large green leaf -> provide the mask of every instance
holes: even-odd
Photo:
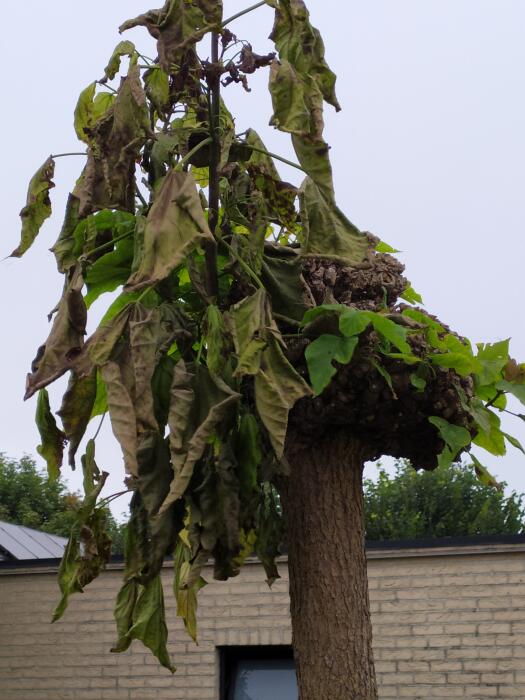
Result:
[[[501,422],[498,416],[492,411],[486,411],[486,414],[489,420],[489,430],[484,430],[481,428],[473,440],[474,444],[485,449],[492,454],[499,456],[506,455],[505,435],[501,430]]]
[[[509,361],[509,339],[493,344],[477,344],[478,352],[476,358],[480,366],[480,370],[477,374],[477,380],[480,385],[489,385],[494,383],[502,378],[502,372]]]
[[[314,395],[319,395],[329,384],[332,378],[336,374],[337,369],[332,362],[336,361],[342,364],[346,364],[351,361],[354,351],[358,343],[358,339],[356,336],[344,337],[327,334],[323,334],[307,346],[305,353],[311,383],[314,391]]]
[[[98,258],[93,264],[88,267],[85,278],[86,283],[88,290],[85,300],[88,307],[103,293],[112,291],[126,282],[130,275],[134,254],[134,243],[131,238],[119,241],[114,250]]]
[[[144,253],[137,270],[128,280],[125,291],[134,291],[154,284],[165,278],[198,246],[207,241],[213,241],[213,237],[209,229],[206,221],[193,176],[189,173],[179,172],[172,170],[165,178],[147,217],[144,239]]]
[[[461,451],[471,443],[472,439],[470,433],[466,428],[452,424],[440,417],[436,416],[430,416],[428,421],[436,427],[442,440],[444,441],[445,447],[438,457],[438,466],[445,468],[451,464],[458,456]]]
[[[368,242],[366,236],[355,227],[338,208],[332,199],[327,199],[317,185],[311,178],[307,178],[300,189],[301,214],[302,226],[302,254],[308,256],[333,258],[352,263],[357,263],[363,260],[368,249]]]
[[[63,459],[63,452],[66,436],[57,426],[56,421],[51,411],[49,401],[48,393],[46,389],[41,389],[38,396],[36,415],[36,423],[42,442],[37,448],[38,453],[46,460],[49,477],[54,480],[58,478]]]
[[[167,642],[168,634],[165,617],[164,597],[160,575],[157,575],[140,588],[133,610],[133,624],[128,633],[129,639],[139,639],[156,656],[161,664],[172,672],[176,670],[171,661],[167,649]],[[130,606],[133,594],[127,591],[122,602],[124,610],[124,618]]]
[[[22,223],[21,240],[17,248],[11,253],[11,257],[21,257],[27,251],[34,241],[43,223],[51,214],[51,203],[49,195],[49,190],[55,186],[52,180],[54,174],[55,162],[52,157],[49,157],[33,176],[30,181],[28,188],[26,203],[20,213]]]

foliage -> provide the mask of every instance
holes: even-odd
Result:
[[[77,512],[80,502],[79,494],[68,492],[66,485],[60,479],[50,480],[46,474],[39,471],[33,459],[25,455],[19,460],[10,459],[0,452],[0,521],[21,525],[52,534],[68,537],[77,519]],[[112,551],[116,556],[123,553],[123,529],[106,508],[107,530],[112,542]]]
[[[525,368],[509,358],[508,343],[471,347],[426,314],[411,307],[392,315],[385,300],[384,308],[370,310],[316,301],[303,273],[311,259],[357,271],[372,269],[375,252],[369,237],[352,224],[336,204],[328,146],[323,135],[323,102],[338,110],[334,75],[324,59],[324,46],[302,0],[265,0],[276,13],[272,37],[278,54],[258,55],[247,42],[239,42],[222,19],[222,2],[167,0],[164,6],[123,23],[120,32],[141,25],[157,40],[158,58],[153,61],[139,54],[131,41],[122,41],[109,58],[103,79],[82,90],[75,112],[75,133],[87,147],[85,166],[68,201],[63,226],[53,251],[65,284],[48,339],[38,350],[27,380],[26,399],[39,392],[37,423],[51,476],[60,470],[64,442],[68,441],[71,465],[91,418],[107,411],[123,453],[127,487],[134,492],[127,531],[126,572],[115,610],[119,652],[137,637],[170,669],[159,574],[164,558],[175,553],[175,590],[179,612],[194,637],[196,598],[203,566],[212,558],[216,579],[235,576],[252,550],[262,560],[270,583],[277,575],[275,560],[283,533],[277,485],[287,472],[285,449],[294,407],[329,389],[337,373],[373,342],[369,364],[396,397],[394,384],[382,358],[393,359],[411,373],[411,398],[424,390],[428,377],[440,373],[471,378],[475,393],[455,392],[472,424],[454,425],[443,414],[427,416],[442,450],[439,460],[442,468],[473,442],[497,455],[505,452],[505,440],[520,445],[501,431],[496,410],[503,410],[506,392],[524,400]],[[102,504],[97,500],[105,478],[94,462],[94,445],[91,441],[82,460],[85,487],[59,578],[63,596],[56,616],[63,613],[69,594],[80,589],[104,567],[108,552]],[[289,134],[305,181],[299,189],[281,180],[273,155],[253,129],[238,135],[220,87],[237,83],[247,87],[248,75],[269,65],[274,127]],[[31,181],[18,256],[30,246],[49,211],[48,192],[56,158],[49,158]],[[57,427],[44,387],[69,371],[69,382],[61,407],[62,430]],[[85,340],[88,305],[115,289],[119,292],[94,333]],[[197,43],[211,33],[211,61],[198,58]],[[421,299],[407,282],[399,292],[410,303]],[[330,332],[317,330],[323,315],[335,319]],[[417,354],[413,339],[423,339],[428,351]],[[130,56],[126,75],[120,77],[122,56]],[[478,461],[477,472],[485,482],[492,479]],[[88,556],[79,558],[81,544]]]
[[[451,464],[432,471],[417,472],[408,461],[398,461],[395,465],[395,472],[392,477],[380,464],[378,478],[366,480],[364,486],[366,531],[368,540],[386,540],[477,535],[518,534],[525,532],[525,507],[522,495],[518,495],[514,492],[507,496],[502,491],[480,483],[473,468],[458,464]]]

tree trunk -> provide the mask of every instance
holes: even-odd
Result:
[[[372,639],[364,535],[362,478],[364,455],[360,442],[336,435],[319,440],[315,445],[300,449],[286,449],[292,473],[281,484],[283,510],[286,522],[289,559],[291,609],[294,654],[301,700],[377,700],[377,690],[372,652]]]

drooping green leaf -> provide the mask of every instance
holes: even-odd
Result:
[[[484,430],[481,428],[473,440],[474,444],[485,449],[492,454],[497,456],[501,456],[506,454],[505,436],[501,430],[501,422],[498,416],[492,411],[487,410],[486,414],[489,420],[490,427],[489,431]]]
[[[74,251],[75,242],[74,239],[74,233],[76,228],[79,223],[79,199],[70,193],[67,202],[65,215],[63,224],[58,238],[51,250],[54,254],[59,272],[64,273],[76,264],[76,258]]]
[[[12,252],[10,257],[16,257],[20,258],[30,247],[38,234],[43,223],[51,214],[51,203],[49,195],[49,190],[55,186],[52,180],[54,174],[55,162],[52,157],[49,157],[33,176],[30,181],[28,188],[26,203],[20,213],[22,224],[21,239],[17,248]]]
[[[92,408],[91,419],[106,413],[108,409],[106,388],[101,376],[100,372],[97,368],[96,375],[96,389],[95,400]]]
[[[110,359],[116,345],[120,341],[129,322],[129,319],[135,305],[134,303],[127,303],[120,311],[105,322],[103,320],[98,328],[86,343],[86,350],[91,360],[96,366],[101,367]]]
[[[261,485],[260,500],[257,516],[256,531],[257,535],[255,551],[266,572],[269,587],[280,577],[278,571],[275,560],[280,553],[280,548],[283,542],[284,530],[282,514],[278,502],[278,496],[274,486],[266,482]]]
[[[112,80],[119,71],[122,57],[126,55],[131,57],[136,54],[135,45],[130,41],[121,41],[115,48],[105,69],[105,78]]]
[[[279,460],[283,455],[288,423],[288,414],[298,400],[312,393],[310,388],[289,362],[285,356],[278,338],[272,335],[269,339],[267,347],[263,350],[260,369],[255,378],[255,399],[257,412],[268,433],[269,439]]]
[[[72,370],[67,389],[62,400],[62,404],[58,414],[61,418],[65,436],[69,443],[68,457],[70,466],[75,469],[75,456],[93,413],[93,408],[97,392],[97,372],[94,367],[91,372],[84,376],[79,376]]]
[[[160,575],[157,575],[140,588],[133,610],[133,624],[128,633],[129,639],[137,639],[150,649],[162,665],[173,673],[176,670],[171,661],[167,649],[167,642],[168,634],[165,617],[164,597]],[[122,601],[126,612],[132,600]]]
[[[327,257],[353,263],[361,262],[364,258],[368,249],[368,239],[346,217],[333,201],[326,199],[316,184],[311,178],[307,178],[300,189],[301,214],[302,226],[302,244],[301,253],[306,256]]]
[[[169,105],[170,92],[169,77],[167,73],[159,66],[146,71],[144,75],[145,90],[147,96],[160,116],[164,115]]]
[[[503,434],[505,438],[511,445],[525,454],[525,450],[519,440],[513,436],[507,433],[503,432]]]
[[[332,378],[337,372],[337,369],[332,362],[336,361],[342,364],[346,364],[351,361],[354,351],[358,343],[358,339],[355,335],[348,337],[342,337],[329,334],[323,334],[307,346],[305,353],[310,379],[314,391],[314,395],[320,395],[329,384]]]
[[[138,447],[137,434],[137,423],[133,399],[130,393],[130,388],[127,382],[128,372],[124,377],[120,365],[113,361],[108,361],[100,368],[102,377],[106,387],[107,393],[108,408],[113,432],[119,443],[123,453],[126,473],[134,477],[138,477],[137,451]]]
[[[392,378],[390,374],[383,365],[379,362],[373,359],[372,358],[371,364],[382,377],[384,379],[390,390],[393,398],[396,399],[398,398],[394,388]]]
[[[78,139],[90,145],[90,132],[98,121],[104,117],[115,101],[114,93],[102,92],[96,95],[96,88],[97,84],[95,80],[80,93],[74,113],[74,126]]]
[[[191,479],[195,465],[202,456],[209,440],[219,427],[223,431],[227,428],[228,418],[234,405],[242,397],[223,382],[219,377],[213,376],[203,367],[197,367],[195,375],[188,373],[182,360],[175,368],[169,417],[171,458],[174,475],[169,493],[160,509],[160,513],[164,512],[169,506],[183,496]]]
[[[249,494],[257,489],[258,483],[258,468],[261,462],[262,456],[259,439],[259,427],[256,419],[254,415],[247,413],[242,416],[236,436],[235,452],[237,459],[241,498],[246,494],[249,498]]]
[[[450,465],[458,456],[461,451],[471,443],[472,439],[470,433],[466,428],[452,424],[440,417],[436,416],[432,416],[428,418],[429,422],[437,428],[440,436],[445,443],[445,447],[438,457],[438,466],[442,467]]]
[[[269,309],[266,291],[259,288],[252,296],[245,298],[230,309],[227,319],[233,339],[238,360],[236,375],[254,375],[259,371],[262,352],[267,343],[265,329],[271,324],[271,313]]]
[[[292,249],[280,249],[267,247],[262,262],[261,279],[270,297],[273,312],[279,316],[297,321],[301,321],[308,307],[306,286],[301,269],[301,257]]]
[[[226,363],[228,347],[227,329],[221,312],[217,306],[211,304],[207,307],[205,319],[205,334],[207,350],[206,361],[208,368],[212,374],[220,375]]]
[[[165,178],[147,217],[144,238],[144,254],[137,271],[130,276],[124,291],[135,291],[154,284],[168,276],[184,259],[191,251],[206,241],[214,241],[205,219],[193,176],[189,173],[172,170]]]
[[[196,642],[197,640],[197,612],[198,602],[197,597],[199,590],[206,586],[206,582],[200,575],[190,588],[186,585],[191,567],[190,561],[191,557],[191,550],[183,540],[179,538],[175,551],[174,558],[174,576],[173,587],[175,598],[177,602],[177,615],[183,619],[186,630],[191,638]]]
[[[117,595],[114,613],[117,629],[117,641],[111,649],[111,652],[118,653],[126,651],[129,647],[131,643],[130,631],[133,625],[133,612],[135,608],[139,591],[139,583],[134,579],[124,581]]]
[[[49,397],[46,389],[40,389],[38,397],[36,415],[36,423],[42,442],[37,448],[38,453],[46,460],[49,478],[54,480],[58,478],[63,459],[63,452],[66,436],[62,431],[58,429],[55,418],[51,412],[49,401]]]

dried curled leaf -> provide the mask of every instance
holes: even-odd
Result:
[[[159,62],[164,71],[169,74],[176,72],[180,66],[187,51],[192,48],[210,30],[219,28],[222,18],[222,0],[194,0],[190,3],[185,0],[167,0],[162,8],[155,10],[151,10],[133,19],[128,20],[119,27],[120,33],[138,26],[144,26],[157,41]]]
[[[31,367],[31,373],[27,375],[25,399],[29,398],[39,389],[46,386],[69,370],[75,367],[82,353],[87,313],[81,290],[83,286],[83,280],[79,267],[70,274],[70,280],[59,303],[50,334],[45,344],[40,347]]]
[[[49,191],[55,186],[52,180],[54,174],[55,162],[51,155],[31,178],[28,188],[26,203],[20,213],[22,222],[21,241],[17,248],[12,252],[10,257],[21,257],[32,245],[43,223],[52,213]]]
[[[109,79],[112,80],[119,71],[122,57],[128,55],[130,58],[136,54],[135,45],[130,41],[126,40],[120,42],[115,48],[105,69],[105,80]]]
[[[97,391],[97,373],[94,367],[91,372],[84,376],[79,376],[72,370],[67,389],[63,397],[61,407],[57,414],[61,417],[65,435],[69,443],[68,457],[70,466],[75,469],[75,456],[91,417]]]
[[[36,416],[36,423],[42,442],[37,448],[38,453],[46,460],[48,473],[50,479],[54,480],[58,478],[63,459],[63,452],[66,436],[57,426],[56,421],[52,413],[50,408],[48,392],[44,389],[41,389],[38,396]]]
[[[125,291],[135,291],[154,284],[164,279],[188,254],[205,241],[214,241],[206,221],[194,179],[191,173],[179,172],[171,170],[165,178],[147,217],[144,235],[144,251],[138,269],[129,279],[125,287]]]
[[[79,121],[79,126],[89,146],[87,163],[82,175],[73,193],[80,201],[79,214],[81,218],[101,209],[117,209],[133,212],[135,193],[135,163],[139,156],[141,148],[151,133],[146,97],[143,89],[138,65],[133,65],[120,85],[116,98],[111,106],[97,120],[93,119],[85,125]]]

